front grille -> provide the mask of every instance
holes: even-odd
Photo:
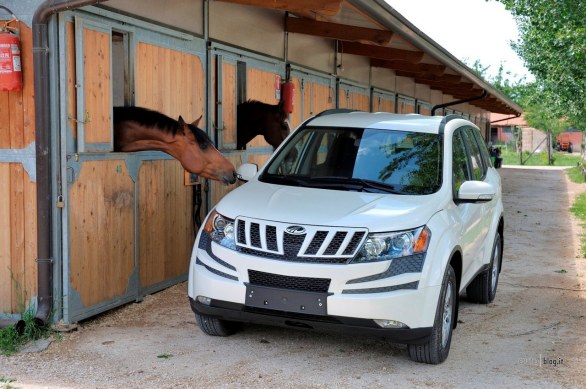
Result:
[[[243,309],[243,311],[253,313],[290,319],[304,320],[318,322],[336,324],[342,324],[342,322],[336,318],[331,316],[325,316],[309,314],[305,314],[296,312],[284,312],[280,311],[254,307],[246,306]]]
[[[254,285],[277,288],[296,290],[301,291],[326,293],[328,291],[331,280],[322,278],[299,277],[287,276],[263,272],[253,270],[249,270],[248,272],[250,284]]]
[[[236,242],[238,250],[246,254],[253,255],[264,258],[309,263],[321,263],[344,264],[354,257],[367,235],[367,228],[353,228],[298,225],[268,221],[243,217],[239,217],[236,221]],[[287,232],[288,227],[293,233]]]

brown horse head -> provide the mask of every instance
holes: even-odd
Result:
[[[290,131],[287,114],[284,110],[282,101],[277,105],[272,105],[253,100],[250,100],[237,106],[237,150],[244,149],[248,142],[258,135],[263,135],[266,142],[275,148],[279,146],[285,138],[289,135]]]
[[[236,182],[236,175],[234,165],[216,149],[205,132],[198,127],[199,119],[190,124],[186,123],[181,116],[175,120],[159,112],[139,107],[114,107],[114,147],[115,151],[127,152],[153,150],[163,151],[177,159],[186,170],[199,176],[229,184]]]
[[[232,163],[221,154],[214,146],[205,132],[198,127],[201,117],[190,124],[186,123],[180,115],[178,121],[179,126],[178,133],[175,137],[179,151],[177,158],[185,169],[202,177],[223,182],[225,184],[233,184],[236,180],[235,168]]]

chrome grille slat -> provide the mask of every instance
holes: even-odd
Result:
[[[283,223],[245,217],[238,217],[236,221],[236,241],[239,249],[251,255],[256,255],[261,257],[291,261],[323,263],[345,263],[355,256],[367,234],[367,229],[362,228],[331,227]],[[292,234],[286,231],[290,227],[294,227],[298,234]]]

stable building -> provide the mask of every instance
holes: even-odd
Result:
[[[185,280],[194,238],[203,215],[234,186],[187,176],[180,163],[161,151],[114,152],[112,114],[113,106],[143,106],[176,118],[180,115],[190,122],[202,116],[201,125],[222,153],[236,166],[246,162],[263,164],[274,149],[258,136],[242,150],[237,150],[237,105],[250,99],[278,105],[286,88],[292,128],[325,109],[338,108],[429,115],[459,114],[477,124],[490,140],[490,114],[521,115],[521,109],[426,35],[382,0],[168,0],[163,2],[155,0],[8,0],[0,10],[0,20],[5,20],[20,43],[19,66],[20,84],[0,92],[0,310],[4,318],[17,319],[23,307],[35,309],[38,320],[72,323],[132,301]]]

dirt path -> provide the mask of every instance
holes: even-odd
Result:
[[[443,365],[433,366],[414,363],[408,359],[405,347],[372,339],[249,325],[239,334],[226,338],[208,337],[198,330],[187,300],[185,283],[146,298],[141,304],[132,304],[80,324],[78,331],[69,333],[41,353],[23,353],[10,357],[0,357],[0,378],[14,378],[10,387],[29,388],[299,388],[478,387],[576,388],[586,386],[586,259],[579,257],[578,250],[580,229],[568,211],[573,198],[585,190],[584,185],[571,184],[562,170],[516,169],[506,167],[502,170],[506,217],[504,263],[496,300],[488,306],[463,302],[449,357]]]

